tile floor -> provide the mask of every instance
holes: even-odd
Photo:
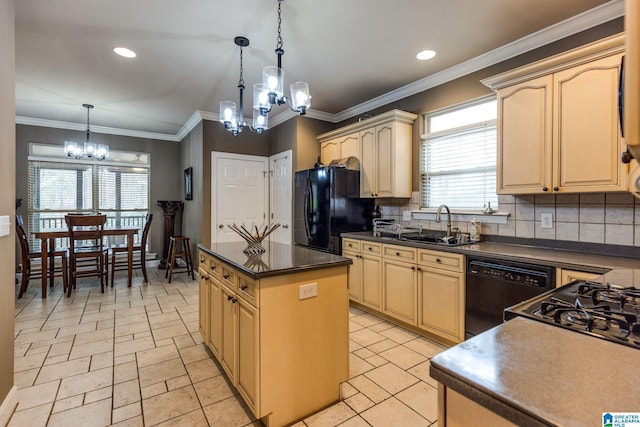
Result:
[[[131,288],[126,288],[125,276],[117,276],[116,286],[101,294],[96,284],[81,282],[71,298],[64,297],[59,283],[45,301],[40,298],[39,283],[33,281],[22,299],[16,300],[15,321],[15,383],[18,388],[19,404],[9,423],[8,427],[29,426],[234,426],[263,425],[251,416],[220,367],[205,349],[198,331],[198,284],[183,274],[174,276],[171,284],[167,283],[161,270],[149,268],[151,284],[143,284],[141,277],[135,277]],[[443,347],[354,307],[350,311],[350,380],[342,385],[342,401],[299,422],[294,426],[437,426],[437,386],[429,376],[429,358],[441,351]]]

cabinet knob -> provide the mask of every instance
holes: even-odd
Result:
[[[442,262],[440,258],[436,258],[436,262],[439,263],[441,263]]]
[[[417,269],[415,268],[417,267],[413,266],[412,265],[411,270],[415,270],[414,271]]]
[[[247,285],[243,285],[239,288],[243,291],[246,291],[248,287]]]
[[[237,299],[236,298],[232,296],[228,296],[227,298],[229,302],[230,301],[232,303],[236,303],[237,301]]]
[[[547,192],[548,191],[548,187],[544,187],[543,186],[542,191]]]
[[[373,197],[375,197],[375,194],[373,193],[370,195]]]
[[[209,281],[209,278],[207,276],[203,276],[203,280],[205,281]]]
[[[286,224],[285,223],[282,227],[284,228],[282,229],[287,229],[290,227]]]
[[[229,277],[229,274],[224,274],[223,277],[225,279],[229,279],[230,275]]]
[[[223,224],[219,224],[218,227],[219,229],[223,229],[224,227],[224,225]]]
[[[216,266],[215,265],[211,265],[213,266],[210,266],[210,269],[214,271],[216,270]]]
[[[372,251],[372,247],[368,247],[368,250],[371,251]]]
[[[558,187],[554,187],[553,190],[554,191],[556,192],[560,190],[559,189]]]
[[[400,256],[400,253],[398,252],[395,253],[396,256]]]

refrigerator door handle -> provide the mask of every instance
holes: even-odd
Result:
[[[305,187],[304,202],[304,223],[306,236],[308,241],[311,239],[309,224],[310,218],[310,183],[308,179]]]

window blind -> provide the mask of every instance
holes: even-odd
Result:
[[[134,238],[135,244],[139,242],[150,202],[150,167],[144,167],[92,162],[80,162],[76,160],[60,159],[44,159],[40,157],[28,161],[28,218],[26,222],[31,246],[41,244],[32,237],[31,232],[46,229],[65,227],[64,216],[70,212],[84,213],[99,212],[107,215],[107,228],[139,228],[139,232]],[[57,245],[64,246],[66,242],[56,242]],[[124,237],[121,242],[112,241],[107,243],[124,243]]]
[[[428,137],[422,142],[421,189],[422,207],[436,207],[441,204],[445,204],[452,208],[482,209],[490,201],[493,207],[497,207],[496,182],[496,122],[492,122],[436,134]]]

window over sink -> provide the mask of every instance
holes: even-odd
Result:
[[[421,149],[421,208],[435,208],[442,204],[458,209],[481,210],[490,203],[492,209],[497,209],[498,201],[496,191],[497,103],[494,95],[433,112],[424,115],[426,134],[422,136]]]

